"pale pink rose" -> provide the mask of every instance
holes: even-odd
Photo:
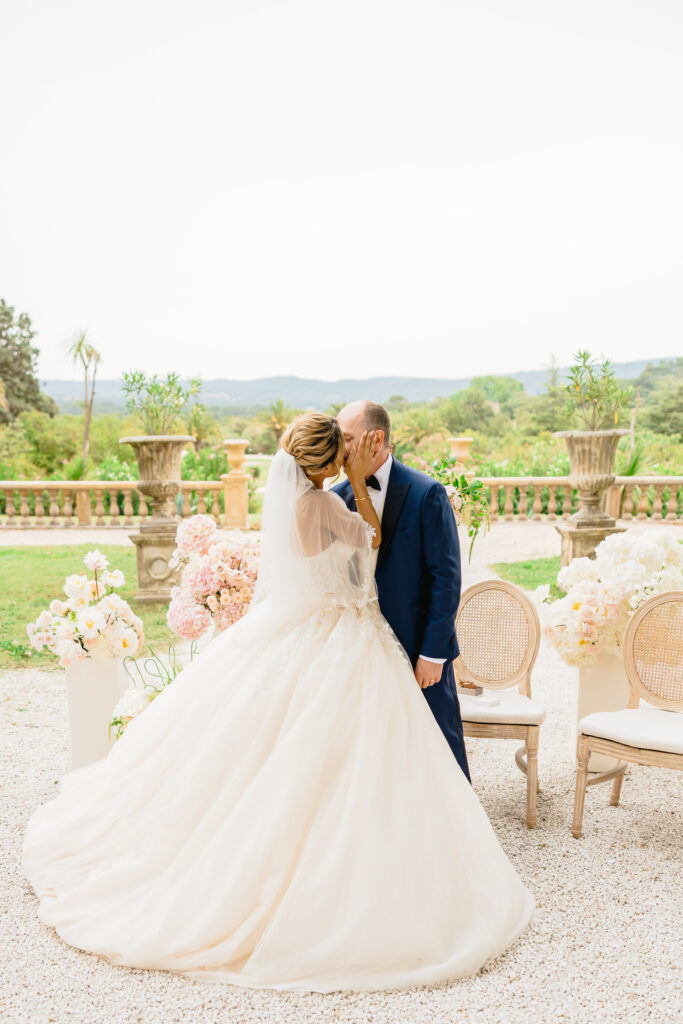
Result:
[[[170,628],[178,635],[186,639],[198,639],[209,627],[211,623],[211,616],[208,610],[196,602],[181,589],[176,587],[172,592],[171,600],[167,614],[167,621]]]
[[[187,587],[190,591],[198,597],[214,593],[219,590],[221,583],[220,575],[216,571],[213,566],[203,560],[189,565],[183,574],[183,585]]]
[[[212,542],[216,532],[216,523],[210,516],[198,514],[182,521],[177,530],[176,537],[176,544],[181,557],[187,557],[193,554],[206,554]]]

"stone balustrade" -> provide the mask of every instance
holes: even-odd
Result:
[[[145,522],[151,512],[151,508],[134,481],[0,481],[0,528],[133,527]],[[197,513],[209,514],[221,526],[224,521],[224,494],[225,484],[221,481],[182,481],[180,491],[179,512],[184,517]]]
[[[0,481],[0,528],[128,527],[139,526],[151,512],[135,481]],[[490,502],[492,521],[549,521],[565,519],[577,508],[577,493],[571,488],[567,477],[480,477]],[[683,476],[618,477],[606,496],[613,514],[625,521],[683,522]],[[227,478],[219,481],[182,481],[178,509],[183,518],[198,512],[210,515],[221,525],[225,524]]]
[[[490,504],[492,521],[503,520],[518,522],[567,519],[578,507],[578,493],[570,487],[568,477],[477,477],[484,484]],[[606,496],[612,507],[611,514],[626,521],[635,519],[652,521],[683,522],[683,476],[632,477],[618,477]]]

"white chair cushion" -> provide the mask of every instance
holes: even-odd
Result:
[[[632,747],[655,750],[672,753],[683,754],[683,713],[648,707],[609,712],[596,712],[582,718],[579,723],[579,733],[615,741]]]
[[[483,696],[499,698],[500,704],[493,706],[487,706],[481,703],[477,696],[459,694],[461,713],[463,721],[471,722],[497,724],[518,724],[539,725],[544,721],[546,713],[542,704],[521,694],[515,690],[484,690]]]

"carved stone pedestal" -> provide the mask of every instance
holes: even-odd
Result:
[[[131,535],[130,540],[136,545],[138,585],[138,590],[135,596],[135,600],[142,603],[150,603],[159,602],[168,603],[172,588],[180,583],[180,570],[170,568],[168,563],[174,551],[177,523],[173,522],[167,527],[158,528],[153,524],[142,526],[139,532]]]
[[[189,435],[144,435],[124,438],[119,442],[131,444],[134,449],[139,469],[139,491],[152,499],[152,515],[130,539],[137,547],[138,590],[135,600],[144,603],[169,602],[172,587],[179,583],[179,572],[170,568],[168,563],[175,548],[175,537],[179,520],[175,510],[175,498],[181,485],[180,462],[183,449],[194,439]]]
[[[555,432],[554,436],[565,438],[570,459],[569,484],[579,492],[579,510],[556,527],[562,538],[561,562],[564,567],[575,557],[594,557],[595,549],[599,543],[612,533],[623,532],[624,528],[616,526],[615,519],[601,508],[602,495],[614,482],[615,478],[613,470],[616,450],[620,437],[629,432],[624,430],[605,430],[601,431],[565,431]]]
[[[248,528],[248,475],[244,472],[243,467],[248,441],[241,439],[229,439],[224,442],[231,468],[231,472],[222,475],[224,502],[224,523],[227,528]]]
[[[578,527],[569,521],[554,524],[561,537],[561,565],[566,567],[575,557],[595,557],[595,548],[608,536],[614,533],[625,532],[625,528],[615,526]]]

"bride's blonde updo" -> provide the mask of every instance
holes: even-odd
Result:
[[[331,462],[340,462],[344,449],[344,443],[341,429],[336,419],[320,413],[307,413],[297,417],[289,426],[282,437],[281,445],[284,450],[291,454],[307,475],[321,473]]]

